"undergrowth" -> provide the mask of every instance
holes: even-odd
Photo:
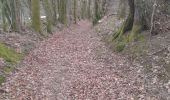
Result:
[[[112,36],[107,36],[105,39],[106,42],[111,45],[111,49],[116,52],[121,52],[125,50],[123,49],[125,49],[127,45],[132,44],[134,44],[132,43],[138,41],[143,43],[145,40],[145,38],[143,34],[141,33],[133,35],[135,34],[131,32],[129,35],[122,35],[116,39],[114,41]]]
[[[24,55],[22,53],[18,53],[14,50],[13,49],[8,47],[5,45],[1,43],[0,44],[0,58],[3,58],[4,59],[6,63],[5,66],[0,66],[1,67],[0,70],[0,74],[1,72],[0,77],[0,85],[4,82],[5,82],[6,77],[5,76],[14,70],[14,67],[13,66],[18,62],[23,59]]]
[[[13,64],[17,63],[19,61],[23,58],[23,54],[19,53],[18,53],[14,50],[10,48],[9,48],[3,44],[1,42],[0,44],[0,57],[4,59],[5,61],[6,59],[6,62]]]

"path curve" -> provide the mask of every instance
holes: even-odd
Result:
[[[102,42],[101,37],[95,30],[91,29],[91,24],[87,21],[80,21],[77,25],[73,25],[66,29],[56,34],[52,37],[38,45],[36,49],[31,52],[25,59],[18,70],[9,77],[3,87],[8,93],[4,94],[7,100],[133,100],[133,97],[137,96],[142,93],[142,82],[140,78],[140,74],[138,73],[138,69],[128,63],[128,60],[114,54],[105,46],[104,42]]]

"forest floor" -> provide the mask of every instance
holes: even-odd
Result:
[[[170,82],[166,81],[164,84],[154,77],[161,74],[156,72],[164,73],[164,69],[157,66],[149,68],[150,74],[154,74],[150,70],[155,71],[154,75],[150,75],[146,76],[146,70],[145,65],[149,65],[148,62],[153,62],[156,60],[149,61],[148,57],[147,62],[139,63],[144,61],[142,60],[134,60],[134,55],[130,54],[135,54],[135,58],[141,58],[137,56],[140,52],[140,55],[145,54],[140,51],[142,47],[131,49],[126,49],[131,46],[127,46],[124,51],[125,52],[119,53],[113,52],[106,43],[104,39],[105,35],[111,34],[120,26],[121,22],[120,20],[116,20],[115,17],[111,17],[107,18],[105,17],[99,25],[92,27],[91,23],[87,21],[81,21],[76,25],[71,25],[70,27],[66,28],[59,32],[57,32],[48,39],[38,43],[34,48],[25,58],[19,65],[13,74],[12,72],[0,88],[0,100],[67,100],[168,100],[169,96],[170,89]],[[167,47],[164,51],[168,52],[169,48]],[[153,42],[159,44],[161,43],[166,44],[163,42]],[[162,54],[162,50],[159,46],[160,51]],[[157,54],[157,51],[153,54],[153,55]],[[147,57],[140,56],[145,59]],[[129,52],[134,50],[136,52]],[[150,58],[154,58],[152,55]],[[164,59],[166,60],[170,58]]]
[[[52,37],[40,43],[22,62],[17,70],[7,78],[6,83],[3,84],[1,89],[5,91],[1,91],[1,96],[0,96],[2,100],[108,100],[112,99],[117,100],[123,100],[125,99],[130,100],[142,98],[144,97],[144,81],[141,75],[140,71],[140,67],[137,67],[130,64],[128,60],[123,57],[117,55],[113,53],[110,49],[106,47],[104,42],[102,40],[102,36],[93,29],[91,29],[91,24],[87,21],[80,21],[77,25],[73,25],[56,34]]]
[[[107,47],[108,47],[118,55],[125,57],[128,59],[131,64],[142,69],[141,72],[144,78],[145,82],[144,81],[146,94],[147,99],[144,100],[170,100],[170,22],[170,18],[165,18],[163,17],[160,26],[161,24],[161,29],[158,28],[157,30],[160,30],[157,35],[153,35],[150,40],[151,41],[148,41],[150,36],[148,35],[150,35],[149,31],[144,31],[138,36],[138,40],[137,40],[133,42],[125,43],[125,47],[121,48],[121,52],[120,49],[120,45],[122,42],[117,44],[113,42],[112,43],[108,43],[107,37],[111,35],[116,32],[118,28],[121,24],[123,20],[118,20],[118,18],[114,16],[110,16],[110,17],[105,18],[105,20],[101,23],[95,27],[96,31],[98,32],[104,37],[104,41],[106,41]]]

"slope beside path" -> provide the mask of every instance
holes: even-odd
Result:
[[[140,71],[137,67],[133,66],[124,58],[114,54],[107,48],[102,40],[100,35],[91,28],[91,24],[87,21],[80,21],[77,25],[73,25],[56,34],[52,37],[44,41],[35,48],[25,59],[20,65],[21,67],[7,79],[7,81],[2,88],[8,92],[6,93],[1,93],[0,99],[5,100],[132,100],[142,98],[144,86],[142,76],[140,76]]]

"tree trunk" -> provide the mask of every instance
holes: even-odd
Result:
[[[74,6],[73,4],[74,8],[74,12],[73,10],[74,16],[74,22],[76,25],[77,21],[77,16],[76,12],[77,6],[77,0],[74,0]]]
[[[103,0],[102,5],[102,12],[103,16],[106,14],[107,10],[107,0]]]
[[[100,0],[95,0],[94,5],[94,9],[95,11],[94,12],[93,25],[97,24],[98,21],[101,17],[99,7],[99,3],[98,5],[99,1]]]
[[[58,0],[58,8],[59,12],[58,10],[59,14],[59,20],[61,23],[66,25],[67,23],[67,0]]]
[[[21,15],[20,8],[21,4],[20,6],[20,1],[19,0],[15,0],[15,4],[14,2],[15,7],[15,11],[16,25],[16,31],[20,32],[21,30]]]
[[[6,7],[5,9],[5,3],[4,1],[1,1],[2,5],[4,5],[4,6],[2,6],[1,10],[2,8],[2,13],[1,11],[2,15],[2,19],[3,31],[6,32],[7,30],[7,22],[5,14]]]
[[[134,21],[135,9],[135,7],[134,0],[128,0],[129,8],[130,6],[129,13],[129,14],[126,20],[123,24],[118,31],[118,32],[115,33],[113,37],[113,40],[121,36],[128,31],[132,30]]]
[[[86,0],[83,0],[81,4],[82,5],[81,10],[81,18],[84,19],[85,19],[86,15]]]
[[[52,2],[51,6],[52,4],[52,15],[53,19],[52,17],[53,21],[53,25],[56,25],[57,23],[57,9],[56,0],[52,0],[51,4]]]
[[[126,0],[120,0],[119,5],[118,13],[118,17],[119,19],[127,17],[126,16],[126,8],[127,4],[126,6]]]
[[[40,20],[41,22],[40,17],[40,0],[31,0],[32,12],[32,25],[33,29],[37,32],[40,32],[41,34],[41,24]]]
[[[92,18],[91,17],[91,0],[88,0],[88,19]]]
[[[51,8],[48,0],[43,0],[43,4],[45,11],[46,15],[47,27],[47,31],[48,33],[52,33],[52,17]]]

